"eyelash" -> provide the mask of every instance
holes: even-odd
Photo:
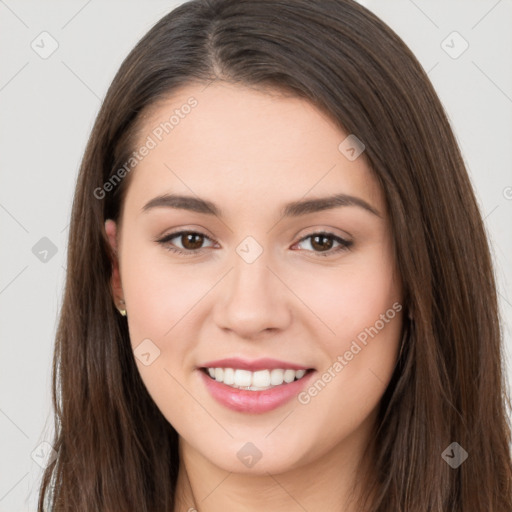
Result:
[[[179,254],[187,257],[197,255],[207,248],[191,250],[184,250],[173,246],[169,244],[170,240],[188,234],[199,235],[210,240],[212,239],[203,233],[196,231],[187,231],[183,230],[177,232],[168,234],[157,242],[164,246],[165,249],[171,252]],[[337,248],[322,252],[314,251],[310,251],[321,257],[326,257],[331,256],[340,252],[349,250],[353,243],[352,241],[346,240],[329,232],[322,231],[318,232],[315,232],[302,238],[298,243],[302,242],[312,237],[320,235],[331,238],[341,245]]]

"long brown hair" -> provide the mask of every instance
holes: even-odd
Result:
[[[142,113],[178,88],[194,82],[207,83],[214,79],[260,88],[274,88],[309,100],[348,133],[355,134],[365,145],[364,156],[381,186],[388,205],[396,257],[405,289],[404,306],[413,319],[404,314],[404,342],[393,377],[383,397],[375,437],[375,479],[369,482],[365,512],[508,512],[512,511],[509,399],[503,368],[503,350],[492,261],[481,217],[461,154],[442,106],[423,68],[402,40],[381,20],[353,0],[190,0],[161,19],[127,56],[110,86],[88,141],[77,181],[70,226],[66,286],[56,339],[53,369],[53,402],[55,410],[55,459],[45,470],[39,497],[39,512],[50,502],[52,511],[108,511],[169,512],[173,507],[179,462],[177,433],[156,407],[140,378],[131,349],[126,319],[116,312],[110,289],[113,256],[104,229],[105,218],[118,219],[130,176],[101,198],[97,193],[131,156]],[[442,456],[454,441],[468,453],[468,459],[453,469]]]

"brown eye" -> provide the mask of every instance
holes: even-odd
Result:
[[[179,232],[169,234],[157,241],[170,251],[189,256],[190,255],[198,254],[200,252],[204,249],[203,245],[206,240],[212,240],[203,233],[191,231],[181,231]],[[181,247],[175,243],[171,242],[172,240],[176,240],[181,243]]]
[[[318,234],[311,237],[311,243],[312,247],[321,251],[327,250],[331,249],[334,243],[333,238],[322,234]]]
[[[353,244],[353,242],[342,238],[331,233],[325,232],[318,233],[314,233],[303,238],[298,244],[310,239],[310,246],[312,247],[312,251],[320,256],[328,256],[339,253],[341,251],[348,250]],[[340,244],[332,250],[335,243]]]
[[[202,233],[191,231],[179,231],[181,232],[172,233],[157,241],[170,251],[187,256],[192,256],[199,253],[205,249],[203,246],[205,240],[211,240],[208,236]],[[329,232],[314,233],[303,238],[299,243],[300,244],[307,240],[311,240],[310,245],[312,249],[307,250],[321,256],[331,256],[343,251],[347,250],[353,245],[352,241],[346,240]],[[177,240],[181,243],[181,247],[174,242],[171,240]],[[334,244],[339,244],[333,248]]]
[[[198,233],[188,233],[181,236],[182,244],[185,249],[192,250],[196,250],[200,248],[203,242],[204,236]]]

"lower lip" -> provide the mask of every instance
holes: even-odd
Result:
[[[252,391],[233,388],[215,380],[210,377],[202,370],[198,370],[208,390],[214,399],[229,409],[239,412],[258,414],[264,413],[277,408],[286,403],[298,395],[310,380],[315,371],[310,372],[300,379],[291,383],[279,385],[269,389],[260,391]]]

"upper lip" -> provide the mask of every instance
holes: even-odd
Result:
[[[302,365],[270,358],[263,358],[255,360],[246,360],[239,358],[225,358],[222,359],[206,362],[199,367],[202,368],[228,368],[241,369],[251,371],[255,371],[269,369],[280,369],[307,370],[311,368]]]

